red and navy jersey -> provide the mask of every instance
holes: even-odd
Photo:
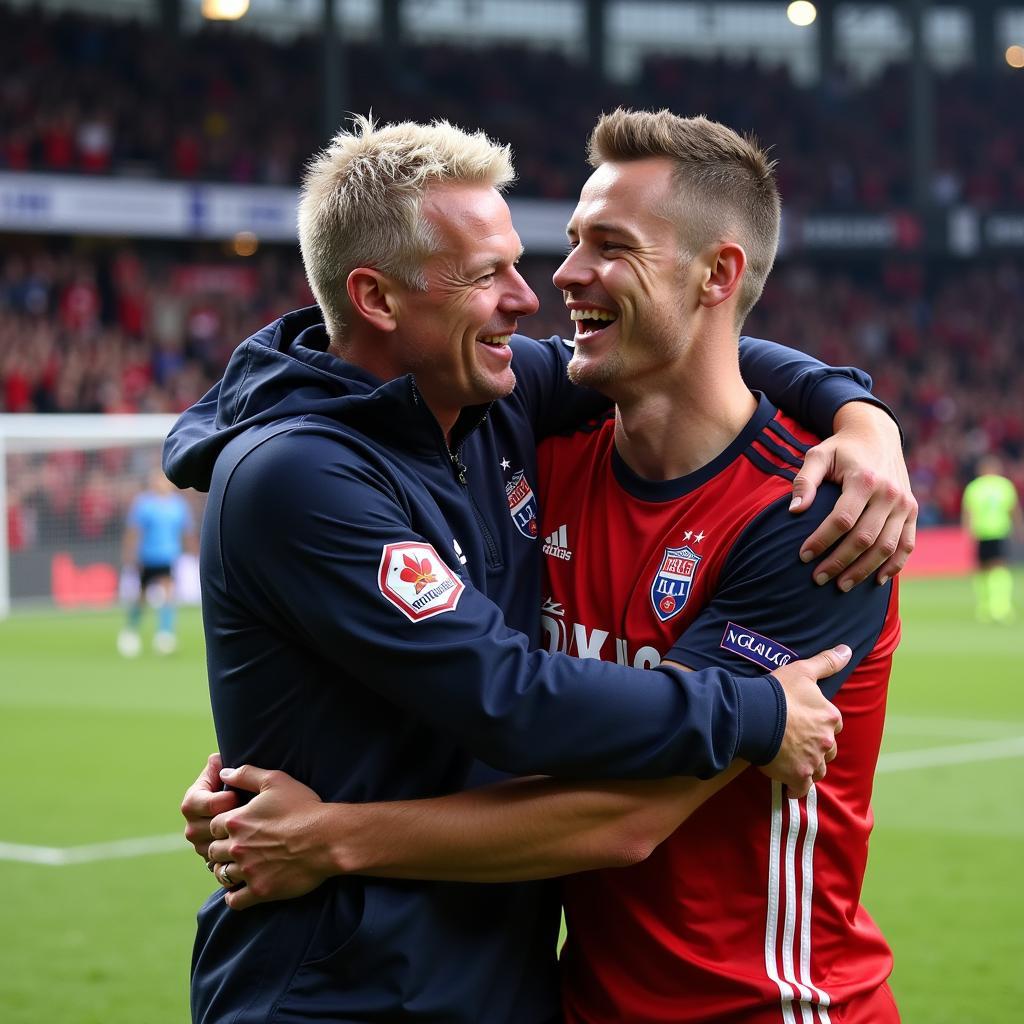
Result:
[[[540,450],[540,487],[545,499],[541,531],[547,578],[542,627],[549,649],[646,668],[671,659],[695,669],[716,665],[756,675],[844,641],[854,649],[850,665],[821,685],[845,717],[838,757],[808,797],[797,801],[756,769],[748,769],[695,813],[643,863],[632,868],[587,872],[564,881],[569,936],[562,959],[566,1019],[571,1024],[682,1022],[764,1024],[878,1024],[899,1019],[884,982],[891,969],[891,950],[859,901],[871,828],[870,793],[881,737],[891,656],[900,636],[895,587],[864,584],[845,596],[833,585],[818,587],[797,555],[802,541],[832,509],[837,491],[829,485],[802,516],[788,513],[791,482],[814,438],[762,398],[752,419],[731,446],[702,470],[673,481],[651,482],[634,474],[614,450],[612,418],[570,436],[551,439]]]

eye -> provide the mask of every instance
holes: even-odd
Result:
[[[610,241],[606,241],[601,244],[601,252],[609,252],[621,250],[626,247],[621,243]]]
[[[566,247],[564,251],[566,255],[570,254],[578,245],[578,241],[571,240],[567,242]]]
[[[494,279],[497,274],[493,271],[489,273],[477,278],[475,283],[488,283]]]

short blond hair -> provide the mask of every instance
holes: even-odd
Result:
[[[655,112],[618,109],[601,117],[591,135],[588,147],[588,160],[595,168],[604,163],[664,157],[673,162],[678,204],[670,213],[679,225],[684,258],[691,258],[708,245],[728,237],[742,244],[748,259],[737,307],[738,328],[760,296],[777,252],[781,215],[781,202],[774,176],[775,165],[753,136],[741,136],[726,126],[702,116],[683,118],[666,109]]]
[[[326,148],[310,159],[304,175],[298,207],[298,230],[301,254],[312,291],[322,309],[330,339],[340,341],[349,309],[346,282],[350,271],[364,265],[392,275],[411,288],[426,289],[422,263],[438,247],[434,232],[421,215],[422,199],[429,185],[449,183],[483,184],[503,191],[515,178],[510,148],[491,141],[483,132],[469,133],[441,119],[427,125],[411,122],[375,125],[371,117],[354,115],[350,130],[341,129]]]

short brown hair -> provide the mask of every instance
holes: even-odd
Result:
[[[587,158],[595,168],[604,163],[664,157],[675,163],[673,178],[678,190],[679,205],[673,214],[679,225],[684,253],[691,258],[711,243],[729,237],[741,244],[748,257],[736,313],[741,324],[760,296],[776,255],[782,207],[774,176],[775,165],[753,136],[741,136],[726,126],[702,116],[683,118],[666,109],[655,112],[618,109],[601,117],[590,137]]]

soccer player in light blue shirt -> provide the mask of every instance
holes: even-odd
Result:
[[[157,612],[157,628],[152,642],[157,654],[171,654],[176,648],[176,609],[173,573],[175,564],[185,549],[194,550],[194,523],[188,503],[160,471],[156,470],[152,475],[149,488],[136,496],[129,509],[122,547],[122,561],[126,571],[138,575],[138,594],[129,606],[125,627],[118,636],[118,650],[125,657],[136,657],[141,651],[140,628],[144,605],[148,601]]]

